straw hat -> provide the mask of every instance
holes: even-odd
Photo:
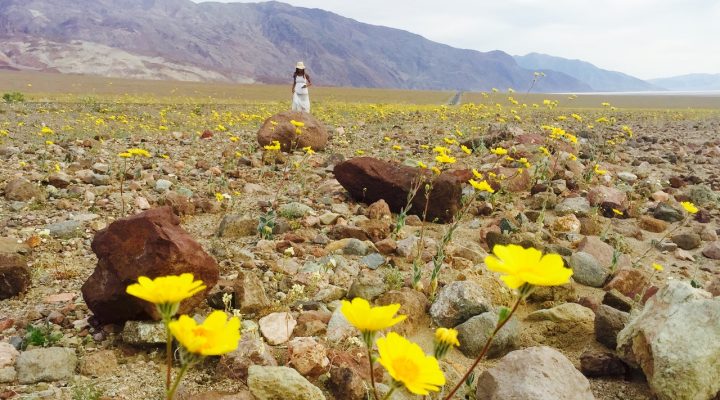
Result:
[[[296,69],[305,69],[304,63],[301,61],[296,64]]]

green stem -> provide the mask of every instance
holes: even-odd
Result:
[[[169,321],[166,319],[164,319],[164,322],[166,330],[166,391],[170,389],[171,378],[172,360],[172,342],[173,338],[169,328]]]
[[[184,375],[189,367],[190,367],[191,363],[185,363],[182,367],[175,381],[170,389],[168,390],[167,395],[167,400],[173,400],[178,386]]]
[[[397,386],[393,385],[388,392],[383,398],[383,400],[387,400],[391,398],[391,396],[396,389],[396,387]]]
[[[449,394],[443,400],[451,400],[453,397],[479,363],[484,357],[497,333],[511,318],[517,309],[524,296],[521,294],[519,296],[510,312],[506,318],[498,323],[491,335],[486,342],[478,357],[462,378],[458,382]]]
[[[373,395],[375,400],[379,399],[376,388],[373,370],[373,364],[374,364],[371,352],[371,345],[373,344],[370,344],[365,347],[367,347],[368,361],[369,359],[370,378]]]

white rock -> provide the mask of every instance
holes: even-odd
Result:
[[[693,288],[688,282],[670,281],[668,285],[660,290],[648,301],[643,310],[632,319],[618,335],[618,355],[627,363],[644,371],[649,385],[659,400],[711,400],[720,390],[720,313],[720,298],[713,298],[711,294],[703,290]]]
[[[287,342],[290,338],[297,322],[291,314],[286,312],[276,312],[268,315],[260,319],[259,321],[260,330],[263,336],[272,345],[278,345]]]

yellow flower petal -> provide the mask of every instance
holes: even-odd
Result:
[[[357,297],[350,302],[343,300],[342,302],[341,311],[347,320],[361,332],[374,332],[386,329],[404,320],[407,316],[403,315],[394,316],[402,305],[398,304],[391,304],[386,306],[372,307],[367,300]]]
[[[390,332],[386,337],[377,340],[377,344],[379,356],[378,361],[388,372],[394,380],[400,382],[412,393],[418,395],[428,395],[430,391],[439,391],[440,387],[444,385],[446,381],[437,361],[434,357],[425,355],[420,347],[394,332]]]

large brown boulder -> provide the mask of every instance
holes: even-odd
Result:
[[[191,273],[206,284],[207,289],[182,302],[179,313],[187,313],[199,304],[205,297],[207,291],[217,283],[219,272],[216,261],[180,226],[178,217],[173,214],[171,207],[166,206],[117,220],[95,235],[91,248],[99,259],[95,270],[82,287],[83,297],[98,323],[119,323],[130,320],[160,319],[153,304],[126,294],[125,290],[128,285],[136,282],[139,276],[155,277],[185,273]]]
[[[407,203],[408,194],[416,184],[419,178],[428,182],[432,181],[433,188],[430,194],[427,212],[427,220],[432,221],[436,219],[443,223],[451,221],[453,217],[461,206],[462,190],[462,184],[473,176],[467,171],[447,171],[435,177],[431,171],[368,157],[358,157],[343,162],[335,166],[334,173],[337,180],[351,195],[355,199],[369,204],[382,199],[389,205],[392,211],[399,212]],[[422,216],[426,201],[422,186],[412,201],[412,207],[408,213]]]
[[[286,152],[296,149],[301,149],[308,146],[317,151],[325,148],[329,135],[323,123],[315,118],[309,113],[297,111],[288,111],[276,114],[266,119],[257,134],[258,143],[262,146],[269,145],[276,140],[281,143],[281,150]],[[304,123],[304,126],[300,127],[300,135],[296,131],[298,128],[290,122],[293,121]]]

